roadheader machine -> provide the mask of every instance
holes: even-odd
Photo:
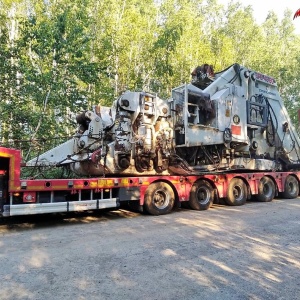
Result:
[[[251,198],[261,201],[270,201],[277,195],[287,198],[295,198],[299,195],[300,140],[279,94],[275,79],[236,64],[215,74],[211,66],[205,64],[192,71],[193,82],[173,88],[170,99],[160,99],[155,93],[126,91],[108,107],[96,105],[90,110],[80,113],[77,117],[78,128],[73,138],[62,144],[26,162],[25,167],[34,168],[49,166],[66,168],[76,174],[73,179],[20,179],[20,167],[21,159],[19,150],[0,147],[0,211],[3,216],[99,209],[119,206],[121,202],[135,203],[141,209],[155,215],[169,213],[175,204],[179,205],[184,203],[194,209],[201,210],[207,209],[215,202],[224,200],[228,205],[241,205]]]

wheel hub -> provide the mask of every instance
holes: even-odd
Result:
[[[159,190],[155,192],[154,197],[154,204],[157,208],[162,209],[166,208],[168,205],[170,200],[168,194],[166,193],[162,190]]]
[[[208,190],[204,188],[200,188],[198,191],[197,196],[197,198],[200,203],[204,204],[210,201],[210,195]]]
[[[235,186],[233,189],[233,193],[234,197],[237,201],[241,200],[243,197],[244,196],[242,187],[240,186]]]

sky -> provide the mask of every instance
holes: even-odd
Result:
[[[234,2],[239,2],[246,6],[251,5],[253,9],[253,14],[258,24],[262,23],[266,18],[269,11],[272,9],[281,20],[284,12],[286,8],[290,9],[292,12],[292,17],[296,11],[300,8],[300,0],[280,0],[282,1],[274,0],[237,0]],[[296,29],[296,33],[300,34],[300,17],[292,20]],[[231,0],[218,0],[219,3],[227,5]]]

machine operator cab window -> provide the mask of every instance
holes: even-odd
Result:
[[[202,92],[198,90],[188,90],[188,100],[187,98],[188,106],[188,122],[190,125],[194,125],[198,124],[208,126],[212,126],[211,122],[216,114],[214,104],[210,99],[210,94]],[[214,81],[215,75],[212,65],[205,64],[196,67],[191,73],[192,77],[192,85],[199,89],[204,90],[208,86]]]

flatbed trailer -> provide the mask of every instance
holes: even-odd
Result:
[[[296,198],[299,193],[300,172],[256,172],[243,172],[243,170],[228,172],[219,172],[188,175],[170,175],[107,177],[62,179],[20,179],[21,165],[21,150],[0,147],[0,216],[7,217],[21,215],[29,215],[51,213],[62,213],[103,209],[108,208],[118,208],[123,201],[132,204],[136,204],[141,211],[145,211],[153,215],[169,214],[175,205],[179,206],[185,203],[191,208],[197,210],[206,210],[215,202],[223,200],[230,206],[242,205],[251,198],[266,202],[272,201],[275,196],[280,195],[285,198]]]

